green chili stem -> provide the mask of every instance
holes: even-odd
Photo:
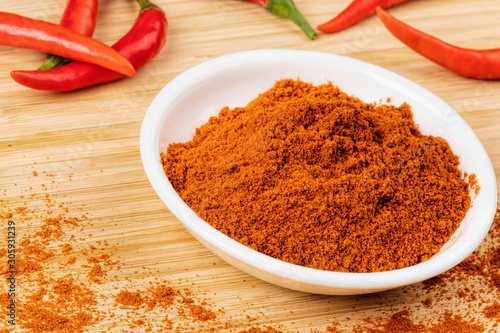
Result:
[[[37,70],[45,70],[55,68],[71,62],[72,60],[62,57],[51,54],[48,54],[43,63]]]
[[[154,8],[159,10],[163,12],[163,10],[153,3],[152,3],[148,0],[137,0],[138,4],[139,3],[141,10],[141,12],[145,10]]]
[[[268,0],[264,7],[266,9],[270,12],[274,14],[282,17],[291,20],[299,26],[302,30],[311,40],[317,37],[316,33],[305,18],[303,16],[297,9],[294,4],[292,0]]]

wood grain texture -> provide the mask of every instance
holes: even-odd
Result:
[[[143,170],[139,152],[139,133],[142,119],[149,104],[160,89],[177,75],[203,61],[232,52],[265,48],[288,48],[320,51],[344,55],[375,64],[404,76],[432,91],[459,112],[475,131],[492,160],[498,179],[500,171],[500,81],[487,82],[459,77],[425,59],[403,45],[385,30],[374,16],[345,31],[329,35],[320,33],[317,40],[311,41],[291,22],[278,18],[251,3],[235,0],[155,0],[167,14],[169,25],[167,44],[158,56],[132,78],[75,92],[57,93],[29,90],[10,79],[9,72],[15,69],[33,69],[43,62],[44,54],[0,46],[0,185],[2,201],[14,205],[26,193],[47,187],[47,192],[64,198],[90,215],[94,224],[85,231],[116,246],[116,255],[123,259],[122,275],[112,282],[116,287],[132,283],[140,284],[144,272],[194,288],[236,318],[255,316],[258,325],[277,324],[297,332],[322,331],[335,320],[348,331],[368,318],[408,306],[418,305],[422,302],[417,285],[373,295],[338,297],[305,294],[277,287],[256,279],[228,265],[199,244],[161,202],[151,187]],[[496,0],[435,0],[431,1],[412,1],[389,10],[391,14],[422,30],[460,46],[476,48],[500,48],[500,2]],[[94,37],[110,45],[127,31],[137,15],[138,7],[133,1],[111,0],[101,2],[98,25]],[[64,7],[64,0],[30,1],[3,1],[2,10],[57,23]],[[295,4],[314,27],[330,19],[348,5],[349,0],[296,0]],[[49,178],[43,172],[57,178],[57,186],[44,184]],[[424,320],[433,314],[421,308],[418,312]],[[37,171],[40,176],[35,178],[32,171]],[[47,209],[40,203],[40,211]]]

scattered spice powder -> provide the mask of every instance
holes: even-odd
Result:
[[[374,333],[398,333],[402,332],[415,333],[446,333],[450,332],[457,333],[463,333],[484,332],[486,327],[466,320],[460,315],[454,315],[447,310],[436,324],[426,325],[423,323],[416,324],[413,319],[408,310],[403,310],[393,314],[388,320],[380,324],[380,328],[372,328],[360,329],[359,332]]]
[[[377,329],[368,329],[367,332],[372,333],[377,333],[381,332],[392,333],[404,332],[413,333],[419,333],[424,331],[424,325],[418,325],[413,322],[411,318],[408,310],[403,310],[393,314],[388,321],[383,324],[381,328]]]
[[[124,306],[140,307],[143,303],[144,302],[140,292],[139,291],[133,292],[126,290],[121,290],[117,295],[115,299],[115,302]]]
[[[409,105],[396,106],[364,102],[341,91],[331,83],[317,86],[297,80],[283,79],[249,103],[246,107],[224,108],[196,131],[194,138],[190,142],[170,144],[166,152],[161,155],[165,173],[180,196],[201,218],[228,236],[261,253],[298,265],[325,270],[348,272],[372,272],[393,270],[414,265],[429,259],[450,239],[471,206],[470,189],[478,183],[474,176],[469,176],[470,184],[458,168],[459,160],[443,138],[420,134]]]
[[[493,303],[489,305],[484,308],[483,312],[486,318],[491,319],[495,319],[500,321],[500,304],[498,301],[494,301]]]
[[[462,333],[479,332],[483,332],[487,329],[483,326],[485,325],[478,324],[470,320],[466,320],[459,314],[453,314],[449,311],[446,311],[442,320],[438,324],[434,325],[427,329],[427,332],[432,333],[442,333],[449,332]]]
[[[264,327],[262,328],[258,327],[254,327],[246,330],[241,331],[240,333],[280,333],[281,331],[271,327]]]

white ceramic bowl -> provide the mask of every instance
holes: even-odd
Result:
[[[342,56],[318,52],[278,49],[266,49],[229,54],[202,63],[186,71],[171,81],[158,93],[145,114],[140,135],[140,151],[146,173],[154,189],[169,209],[200,242],[227,262],[244,271],[261,279],[280,286],[305,292],[340,295],[368,293],[386,290],[428,279],[450,269],[469,255],[480,243],[489,230],[496,209],[497,191],[495,176],[490,160],[481,143],[463,118],[441,99],[422,87],[394,73],[371,64]],[[160,162],[160,152],[165,152],[169,143],[189,141],[193,136],[196,128],[218,113],[223,106],[244,106],[261,92],[268,90],[276,81],[283,78],[299,78],[303,81],[318,84],[331,81],[345,92],[360,98],[366,102],[383,101],[390,97],[391,103],[398,106],[404,102],[410,103],[414,114],[414,118],[423,133],[441,136],[447,140],[455,154],[460,156],[460,168],[469,173],[476,173],[481,190],[456,233],[437,255],[427,261],[411,267],[392,271],[371,273],[346,273],[316,270],[295,265],[272,258],[251,249],[231,239],[215,229],[198,217],[180,198],[165,175]]]

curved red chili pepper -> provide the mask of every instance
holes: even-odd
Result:
[[[96,25],[98,10],[98,0],[68,0],[67,4],[60,21],[60,25],[86,36],[92,37]],[[71,61],[70,59],[57,56],[52,54],[48,54],[43,64],[37,69],[42,70],[54,68],[62,65]]]
[[[363,20],[369,16],[375,14],[377,7],[388,8],[407,1],[409,0],[354,0],[350,5],[334,18],[327,22],[322,24],[317,27],[321,32],[331,33],[343,30]]]
[[[60,25],[61,25],[75,31],[87,36],[92,36],[95,29],[97,19],[98,9],[98,0],[69,0],[64,11],[60,21]]]
[[[263,8],[276,15],[291,20],[300,27],[305,34],[311,39],[315,39],[317,35],[308,22],[303,16],[297,9],[294,4],[292,0],[245,0],[247,1],[255,3],[263,7]]]
[[[479,79],[500,79],[500,49],[476,50],[457,47],[422,32],[409,26],[383,11],[381,8],[377,8],[377,14],[381,21],[385,26],[395,37],[421,55],[441,66],[459,75]]]
[[[101,42],[86,36],[84,36],[60,25],[44,21],[33,19],[12,13],[0,12],[0,44],[8,46],[37,50],[42,52],[54,54],[71,59],[94,64],[115,70],[128,76],[135,76],[135,70],[128,60],[115,50]]]
[[[138,0],[141,5],[141,11],[133,26],[129,32],[116,43],[112,47],[126,57],[132,63],[137,71],[142,67],[150,60],[157,55],[166,42],[166,35],[168,24],[165,16],[159,7],[152,4],[147,0]],[[76,61],[53,69],[42,71],[15,71],[11,72],[11,77],[19,83],[31,88],[40,90],[63,91],[71,91],[99,84],[106,83],[120,79],[126,76],[119,73],[97,66]]]

